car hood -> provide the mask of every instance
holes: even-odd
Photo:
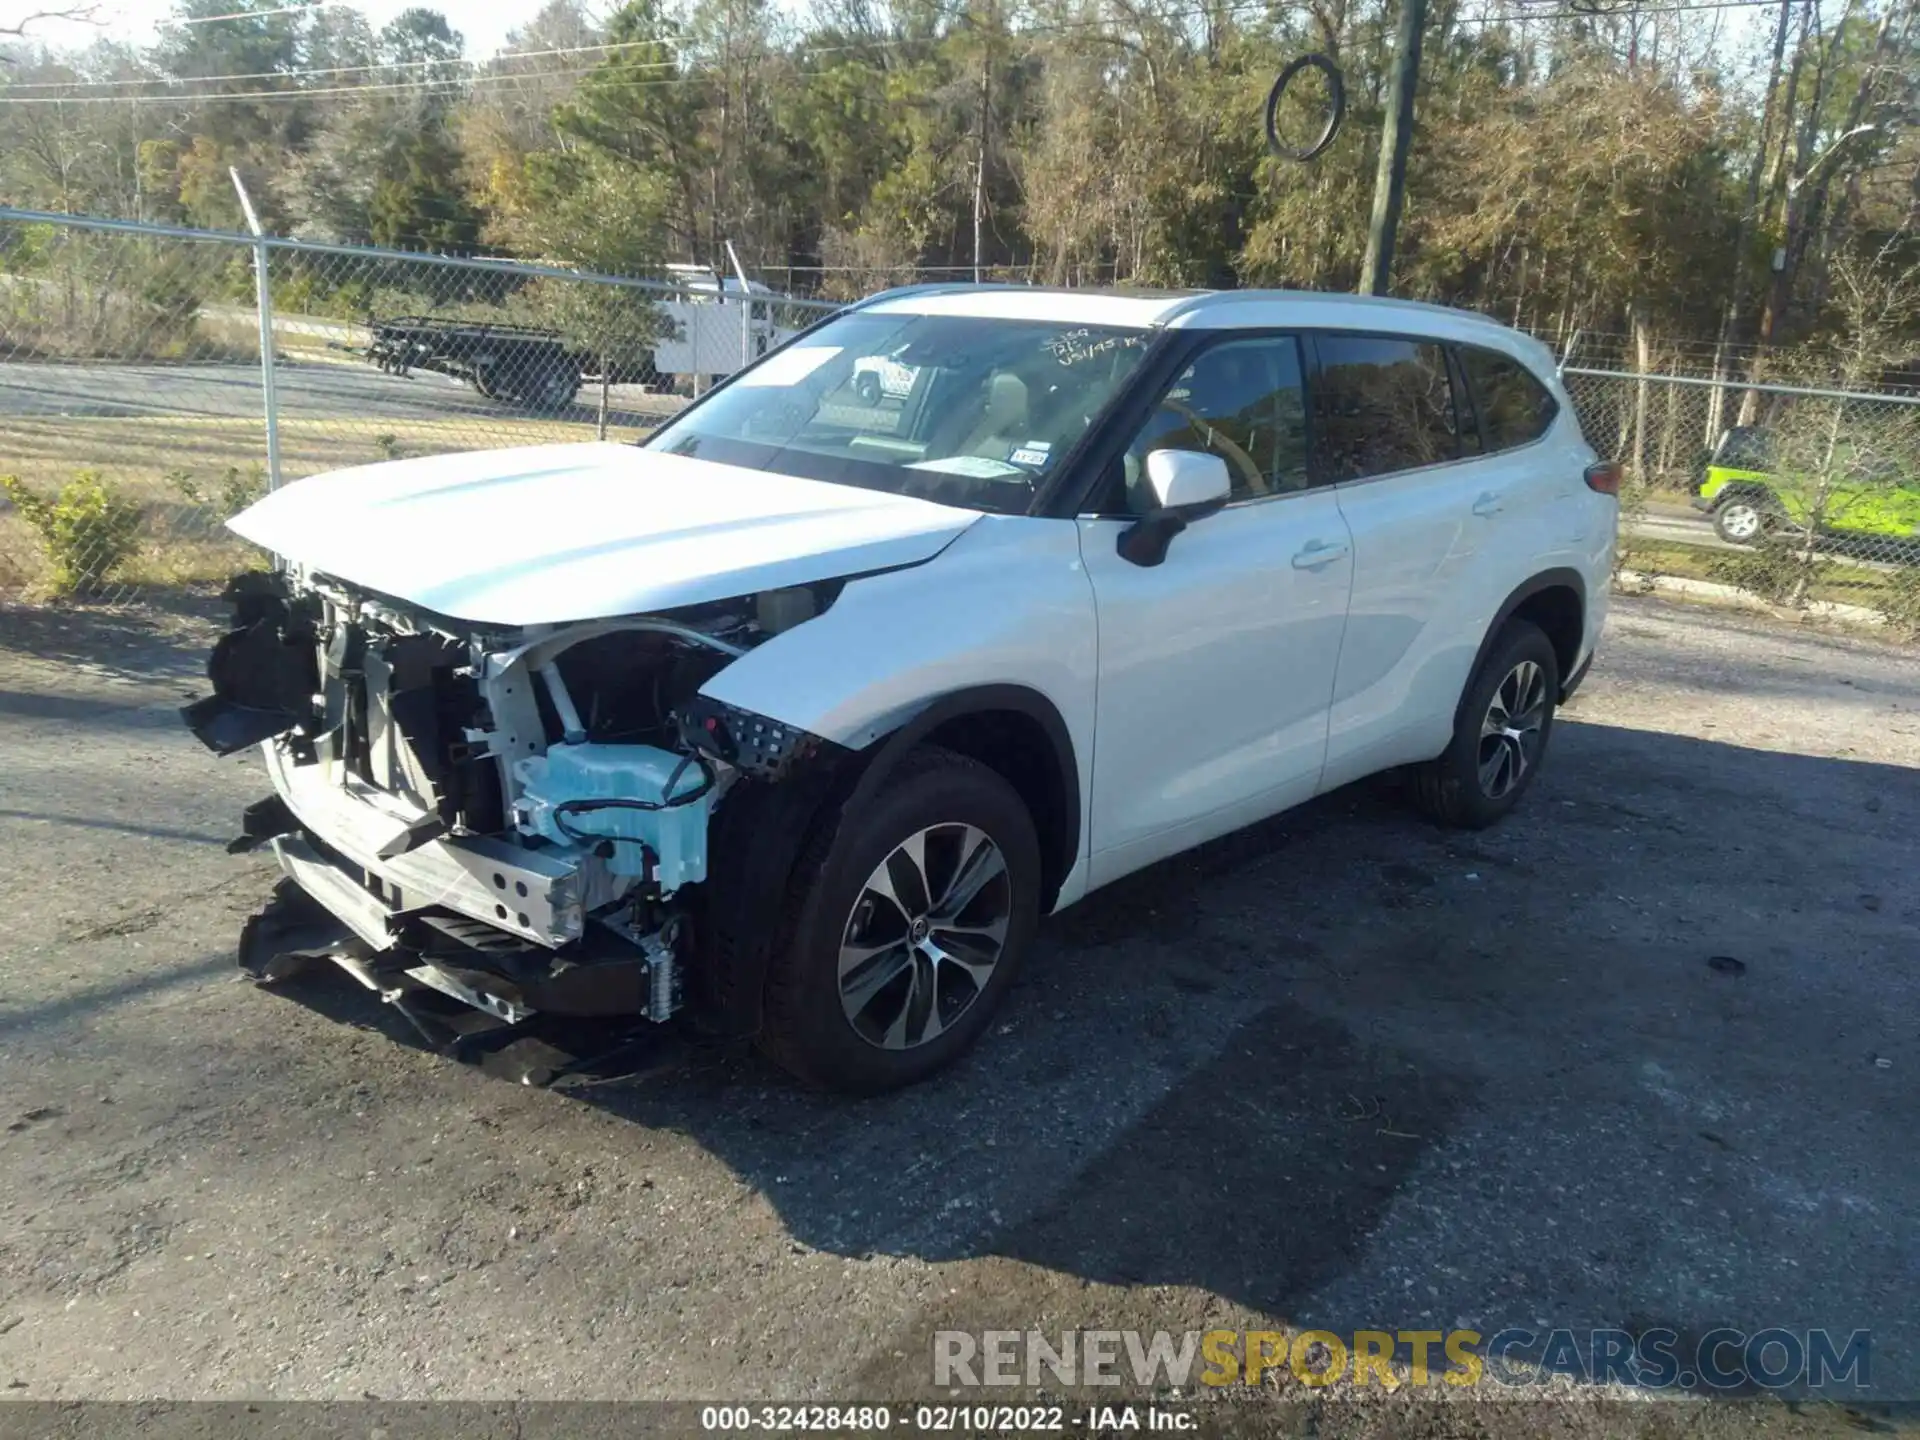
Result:
[[[978,513],[905,496],[751,470],[609,443],[586,443],[443,455],[340,470],[288,484],[228,521],[236,533],[304,567],[447,616],[488,624],[522,626],[594,619],[661,610],[919,562],[931,558],[978,518]]]

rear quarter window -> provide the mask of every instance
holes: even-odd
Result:
[[[1558,405],[1551,393],[1526,367],[1502,353],[1466,344],[1458,348],[1458,357],[1474,397],[1485,436],[1487,454],[1528,444],[1544,435],[1557,415]]]

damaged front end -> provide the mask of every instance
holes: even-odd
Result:
[[[539,1015],[667,1020],[683,1007],[701,894],[717,864],[715,815],[802,775],[820,776],[844,753],[827,741],[703,696],[701,686],[740,654],[832,603],[832,587],[798,587],[665,614],[516,630],[469,626],[318,576],[242,575],[228,588],[237,623],[208,661],[214,693],[182,710],[193,733],[219,755],[260,744],[275,793],[247,810],[235,849],[270,846],[284,876],[275,901],[242,933],[240,965],[261,982],[278,980],[319,959],[331,960],[396,1007],[434,1044],[457,1051],[483,1037],[509,1034]]]

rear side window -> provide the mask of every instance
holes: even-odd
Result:
[[[1724,432],[1714,456],[1714,463],[1722,468],[1763,471],[1773,468],[1773,438],[1771,432],[1759,427],[1737,426]]]
[[[1320,367],[1313,387],[1317,441],[1331,481],[1343,481],[1393,473],[1453,459],[1460,453],[1460,425],[1444,346],[1435,342],[1383,337],[1324,335],[1315,338]]]
[[[1501,353],[1473,346],[1459,346],[1458,355],[1479,413],[1489,454],[1530,443],[1544,435],[1558,412],[1557,401],[1522,364]]]

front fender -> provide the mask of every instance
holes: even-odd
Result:
[[[1078,530],[1070,519],[986,515],[927,564],[850,581],[826,612],[753,648],[707,682],[703,694],[862,751],[954,692],[1015,686],[1038,693],[1057,712],[1071,747],[1081,809],[1079,835],[1086,835],[1084,808],[1090,790],[1098,639],[1093,593],[1080,556]]]
[[[789,893],[793,866],[820,819],[873,790],[913,740],[970,698],[989,708],[1023,708],[1058,718],[1042,724],[1056,745],[1070,748],[1078,813],[1072,860],[1055,905],[1071,902],[1085,885],[1079,846],[1085,843],[1097,658],[1094,603],[1072,521],[986,516],[929,563],[849,581],[827,611],[764,642],[727,666],[704,685],[701,694],[848,747],[842,763],[801,767],[790,779],[739,786],[716,811],[712,851],[734,861],[718,864],[700,898],[706,963],[694,978],[711,1024],[723,1035],[750,1036],[760,1028],[765,972],[780,936],[764,918],[779,913]]]

